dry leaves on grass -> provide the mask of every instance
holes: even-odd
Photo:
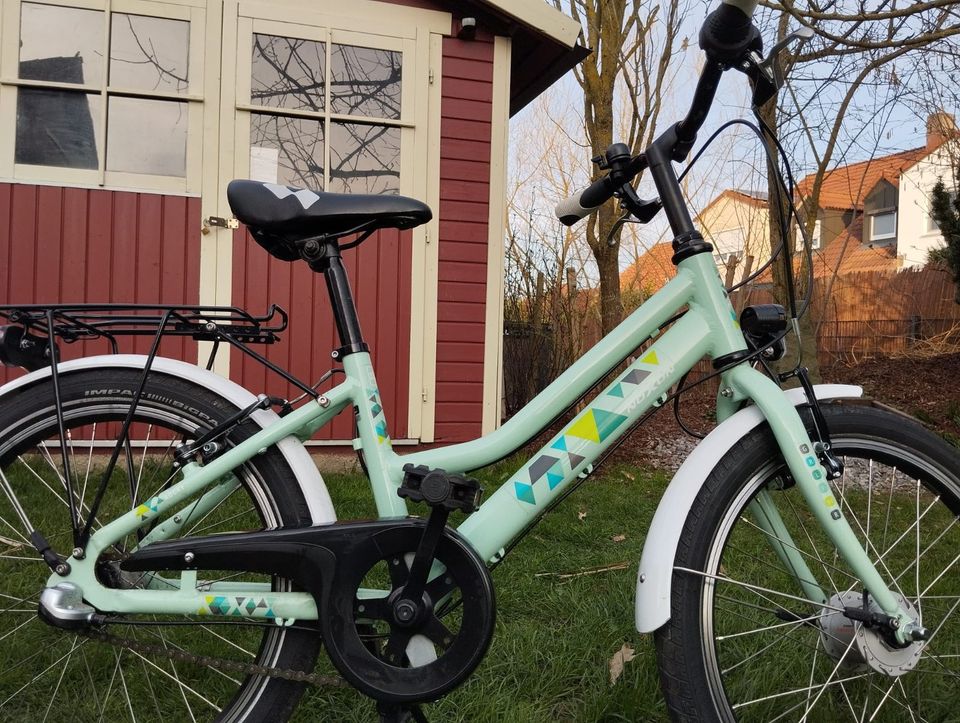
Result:
[[[625,664],[629,662],[635,658],[635,650],[629,645],[624,643],[620,649],[613,655],[609,662],[610,685],[614,685],[623,672]]]
[[[624,534],[616,534],[611,537],[612,542],[617,543],[623,542],[626,538],[627,536]]]
[[[581,509],[578,512],[578,520],[582,521],[587,517],[587,513],[585,510]]]

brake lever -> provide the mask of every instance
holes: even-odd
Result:
[[[638,222],[645,224],[652,220],[662,208],[662,203],[659,198],[649,199],[641,199],[631,185],[625,184],[616,195],[620,199],[622,207],[630,212]]]
[[[766,103],[785,83],[786,77],[779,62],[779,58],[782,52],[795,41],[799,41],[801,46],[813,37],[814,31],[807,27],[802,27],[789,34],[772,47],[766,58],[762,59],[756,51],[750,51],[738,68],[750,77],[753,88],[753,95],[752,102],[755,107],[759,107]]]

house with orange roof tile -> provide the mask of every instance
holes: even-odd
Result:
[[[671,260],[674,253],[671,242],[663,242],[655,245],[648,250],[621,273],[620,280],[621,292],[626,296],[632,293],[638,296],[637,302],[647,298],[664,285],[676,275],[676,269]]]
[[[714,256],[721,278],[728,279],[728,273],[732,273],[732,281],[737,283],[757,267],[756,260],[766,258],[769,254],[769,221],[767,192],[749,189],[726,189],[711,201],[697,214],[695,222],[705,239],[711,243],[714,249]]]
[[[954,185],[953,167],[960,166],[960,133],[951,114],[940,112],[929,115],[926,124],[926,142],[924,146],[837,167],[826,173],[821,182],[816,219],[811,240],[816,277],[871,271],[893,272],[903,268],[924,266],[929,250],[943,245],[943,238],[930,214],[930,197],[937,180],[942,178],[949,189]],[[720,276],[725,278],[730,265],[737,283],[769,258],[769,208],[766,193],[742,189],[727,189],[710,201],[695,217],[704,238],[712,243]],[[671,243],[656,244],[620,275],[623,290],[638,289],[649,295],[674,276]],[[797,205],[800,210],[813,191],[816,178],[812,173],[797,183]],[[755,281],[759,284],[770,283],[773,275],[768,270]]]
[[[953,168],[958,158],[957,128],[952,115],[940,111],[929,116],[926,125],[926,142],[924,146],[834,168],[825,174],[820,185],[817,214],[811,239],[815,278],[869,271],[893,272],[908,267],[919,267],[925,264],[929,250],[943,245],[943,238],[930,215],[930,196],[937,179],[942,177],[949,188],[953,183]],[[796,184],[797,206],[802,209],[814,190],[816,176],[812,173]],[[769,283],[772,275],[768,272],[757,279],[758,283]],[[766,226],[767,213],[763,213],[762,226]],[[798,235],[797,248],[801,246]]]

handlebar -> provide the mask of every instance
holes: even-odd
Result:
[[[699,45],[706,52],[708,61],[698,82],[690,108],[684,120],[674,125],[653,143],[659,146],[668,145],[667,156],[678,162],[686,158],[695,142],[698,131],[706,119],[723,72],[750,50],[759,50],[762,54],[762,40],[751,18],[759,0],[722,0],[721,5],[707,16],[700,32]],[[555,214],[562,224],[570,226],[592,213],[634,180],[637,174],[647,167],[646,155],[642,153],[620,166],[600,164],[601,168],[611,168],[610,172],[556,205]],[[607,152],[608,159],[614,145]]]

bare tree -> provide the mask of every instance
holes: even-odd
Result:
[[[768,46],[784,38],[790,30],[800,26],[812,29],[816,38],[799,52],[784,55],[782,63],[791,84],[760,110],[760,117],[784,139],[794,154],[810,160],[813,180],[803,201],[803,221],[807,236],[813,233],[825,178],[837,165],[875,155],[878,149],[877,125],[914,79],[909,69],[918,67],[913,59],[937,52],[952,42],[960,27],[955,23],[956,1],[933,0],[901,7],[879,0],[871,6],[860,2],[836,2],[821,6],[811,0],[799,4],[791,0],[769,0],[764,3],[772,12],[759,22],[760,27],[774,27]],[[794,242],[791,233],[781,234],[780,214],[786,215],[787,199],[780,194],[772,167],[768,179],[771,202],[770,233],[771,251],[782,243],[792,249]],[[817,377],[816,322],[809,315],[802,321],[804,359]],[[780,265],[774,267],[774,282],[783,299],[785,281]],[[898,77],[894,69],[899,65],[909,70]],[[853,190],[860,197],[870,192],[871,188]],[[773,205],[779,197],[782,206]],[[774,165],[779,161],[774,150]],[[806,278],[805,267],[799,276]]]
[[[582,26],[586,44],[594,51],[574,73],[583,93],[583,113],[584,131],[590,151],[595,156],[600,155],[616,140],[626,142],[636,154],[653,140],[662,108],[666,85],[673,70],[673,59],[680,49],[680,27],[683,21],[685,5],[681,2],[657,4],[640,0],[571,0],[567,9]],[[598,266],[601,321],[603,333],[609,332],[620,321],[622,314],[619,274],[620,231],[614,228],[617,217],[615,202],[608,202],[586,222],[586,241]],[[618,101],[627,117],[626,128],[618,129]],[[553,0],[556,6],[563,10],[567,4],[562,0]],[[599,178],[602,172],[594,168],[591,180]],[[614,138],[615,129],[625,131],[625,136]]]

